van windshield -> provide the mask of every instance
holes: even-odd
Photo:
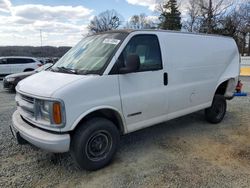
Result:
[[[118,47],[128,34],[125,33],[108,33],[104,34],[100,34],[89,36],[81,40],[76,46],[72,48],[52,67],[52,71],[56,72],[60,72],[76,74],[102,74],[107,66]]]

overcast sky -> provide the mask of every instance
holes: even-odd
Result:
[[[43,45],[47,45],[60,46],[64,45],[72,46],[82,38],[82,35],[87,33],[87,26],[92,17],[108,9],[114,9],[124,17],[124,20],[128,20],[131,15],[143,13],[156,18],[157,15],[154,10],[157,0],[0,0],[0,46],[13,45],[25,45],[40,46],[40,30],[42,31]],[[184,11],[186,4],[186,0],[181,0],[181,7]]]

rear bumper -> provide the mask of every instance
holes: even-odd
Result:
[[[68,134],[58,134],[47,132],[43,130],[34,127],[26,123],[21,117],[18,111],[15,111],[12,117],[12,122],[11,129],[15,137],[17,138],[16,134],[17,135],[21,137],[28,142],[42,149],[52,152],[57,153],[61,153],[69,151],[70,145],[70,135]]]

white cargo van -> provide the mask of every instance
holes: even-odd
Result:
[[[98,34],[86,37],[74,47],[55,64],[50,71],[44,71],[29,77],[19,83],[16,88],[17,92],[16,96],[17,108],[13,115],[12,131],[20,144],[26,141],[40,148],[53,152],[71,152],[78,165],[84,169],[93,170],[101,168],[109,163],[113,157],[117,148],[120,136],[149,126],[191,113],[205,108],[205,118],[212,123],[219,123],[224,117],[226,110],[226,99],[231,99],[238,79],[239,71],[239,54],[234,40],[226,37],[163,31],[127,31],[116,31]]]

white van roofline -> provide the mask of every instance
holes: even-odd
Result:
[[[155,29],[123,29],[119,30],[114,30],[98,33],[92,35],[94,35],[98,34],[111,33],[127,33],[129,34],[135,32],[163,32],[167,33],[184,34],[191,35],[206,36],[217,37],[224,38],[233,39],[232,37],[221,35],[215,34],[199,33],[186,32],[180,31],[169,30]]]

